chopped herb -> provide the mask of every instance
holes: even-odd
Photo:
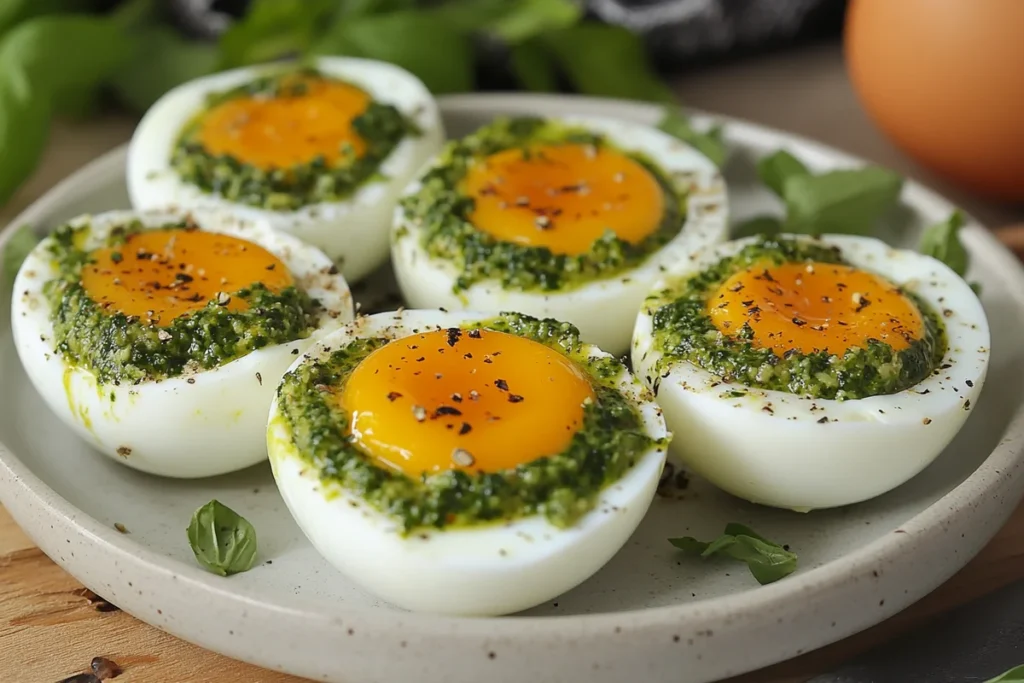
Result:
[[[785,546],[780,545],[761,536],[748,527],[737,523],[726,524],[723,534],[712,542],[703,542],[691,537],[672,538],[668,540],[672,545],[688,554],[698,555],[705,559],[717,555],[721,555],[746,563],[752,575],[762,585],[774,582],[791,574],[797,567],[798,556]]]
[[[252,525],[244,518],[217,500],[212,500],[196,510],[187,529],[188,540],[198,563],[209,571],[224,576],[249,570],[254,564],[257,551],[256,533]]]

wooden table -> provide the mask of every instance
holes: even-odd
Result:
[[[52,682],[85,670],[94,656],[107,656],[125,669],[118,682],[188,681],[192,683],[282,683],[299,679],[236,662],[176,639],[118,611],[104,611],[74,579],[55,566],[20,530],[0,507],[0,667],[5,680],[33,683]],[[987,224],[995,226],[1024,222],[1024,207],[1000,206],[969,197],[933,177],[890,146],[860,112],[843,71],[840,52],[836,46],[823,46],[678,77],[677,89],[686,104],[791,130],[847,150],[906,173],[941,190]],[[901,614],[854,637],[771,668],[735,679],[729,683],[801,683],[853,656],[943,612],[1024,577],[1024,505],[988,547],[946,585]],[[0,213],[0,226],[59,179],[103,151],[128,139],[133,121],[114,117],[83,124],[58,124],[40,170]]]

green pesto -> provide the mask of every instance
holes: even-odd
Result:
[[[707,300],[721,284],[733,274],[755,264],[780,265],[784,263],[810,261],[848,265],[839,249],[817,241],[762,237],[739,252],[649,298],[645,307],[653,313],[653,347],[664,354],[654,368],[659,375],[666,372],[669,365],[681,361],[691,362],[727,381],[763,389],[783,391],[823,399],[857,399],[903,391],[927,377],[941,361],[946,349],[943,326],[936,313],[911,292],[903,292],[916,303],[925,321],[925,335],[903,350],[895,351],[888,343],[870,339],[866,347],[851,348],[841,356],[819,351],[811,353],[789,352],[780,357],[768,349],[755,347],[752,342],[753,331],[747,324],[733,337],[719,332],[706,312]]]
[[[480,281],[495,279],[507,290],[532,291],[566,290],[594,280],[612,277],[638,265],[680,233],[685,217],[685,198],[667,173],[651,160],[641,155],[616,148],[606,137],[583,128],[571,127],[556,121],[534,118],[497,119],[464,139],[450,142],[440,156],[438,162],[425,174],[420,191],[403,199],[402,206],[407,220],[422,227],[422,245],[430,256],[454,263],[459,271],[453,290],[457,293]],[[658,229],[639,243],[633,244],[618,238],[610,231],[594,243],[587,252],[579,255],[555,254],[545,247],[526,246],[500,240],[475,228],[469,219],[474,206],[473,200],[459,192],[459,186],[474,160],[512,148],[526,148],[532,144],[590,144],[597,148],[615,149],[643,165],[658,181],[666,194],[666,210]]]
[[[334,398],[358,363],[390,340],[383,338],[362,338],[332,352],[328,358],[305,363],[285,376],[277,391],[278,406],[298,455],[317,470],[323,482],[337,485],[399,522],[405,534],[418,528],[439,528],[477,524],[541,514],[558,527],[568,527],[595,505],[599,491],[625,474],[652,446],[666,446],[647,436],[642,419],[635,407],[616,390],[614,381],[624,367],[615,359],[587,360],[575,326],[551,320],[541,320],[517,314],[502,314],[492,320],[471,327],[508,332],[541,342],[573,359],[590,375],[597,399],[584,408],[584,424],[565,451],[500,472],[474,474],[456,470],[413,478],[380,466],[347,440],[348,417]]]
[[[308,337],[314,327],[319,304],[294,285],[275,293],[258,283],[228,294],[249,304],[246,310],[232,311],[214,301],[190,315],[182,316],[165,326],[158,326],[118,312],[108,312],[92,300],[80,283],[81,268],[89,262],[89,252],[79,247],[81,234],[89,230],[89,226],[73,227],[66,224],[55,231],[50,250],[60,275],[44,284],[44,293],[50,303],[56,350],[74,364],[90,370],[103,383],[139,382],[162,379],[218,366],[264,347]],[[113,229],[105,246],[123,245],[130,235],[146,229],[140,222],[134,221]],[[195,229],[190,224],[183,222],[160,227],[166,229]]]
[[[371,101],[365,111],[352,120],[352,126],[365,143],[364,155],[357,157],[349,145],[342,152],[342,162],[329,166],[322,156],[288,168],[262,169],[227,155],[210,153],[198,138],[202,112],[186,125],[173,149],[171,165],[184,181],[228,200],[269,210],[291,211],[313,204],[345,200],[366,183],[384,178],[379,172],[380,166],[405,136],[418,134],[416,127],[393,106]],[[212,96],[208,101],[206,111],[230,99],[241,97],[295,97],[304,94],[310,79],[333,80],[310,67],[266,75],[247,84]],[[295,81],[297,75],[304,80]]]

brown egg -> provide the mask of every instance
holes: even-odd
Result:
[[[986,196],[1013,201],[1024,200],[1024,0],[850,0],[845,35],[846,60],[852,82],[870,116],[897,145],[925,165],[973,191]]]

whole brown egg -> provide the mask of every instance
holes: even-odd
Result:
[[[850,0],[845,31],[846,60],[853,85],[869,115],[894,142],[921,163],[978,194],[1011,201],[1024,201],[1024,0]]]

